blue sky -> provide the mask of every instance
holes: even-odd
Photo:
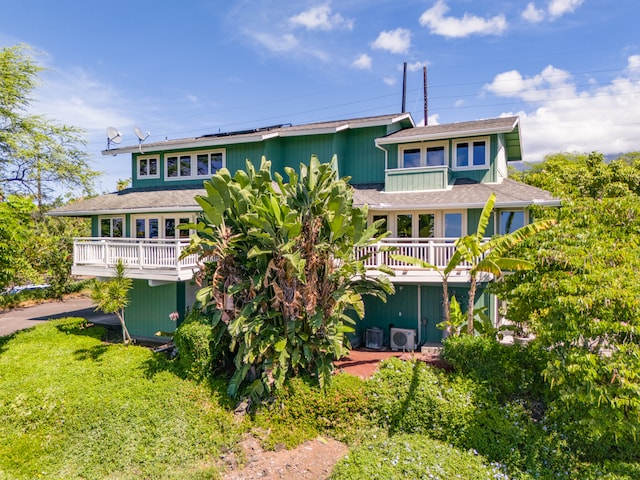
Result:
[[[408,62],[407,107],[417,124],[423,120],[423,65],[428,68],[429,124],[444,123],[516,114],[521,116],[525,161],[540,161],[546,154],[562,151],[617,153],[640,149],[640,36],[637,32],[640,9],[638,0],[540,0],[517,2],[502,0],[462,0],[234,1],[82,0],[0,0],[0,48],[26,42],[33,47],[37,62],[48,68],[34,97],[33,111],[58,121],[85,129],[89,152],[97,170],[106,172],[96,186],[98,191],[114,191],[117,179],[131,176],[128,155],[104,156],[107,126],[122,131],[122,145],[137,145],[134,126],[151,133],[148,142],[286,123],[296,124],[399,112],[401,108],[403,62]]]

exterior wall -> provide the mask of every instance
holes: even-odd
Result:
[[[336,145],[336,151],[338,155],[340,176],[351,176],[350,184],[381,183],[385,181],[385,153],[376,147],[374,139],[387,134],[387,128],[383,126],[343,131],[336,137],[340,143]],[[344,152],[341,156],[340,151]]]
[[[420,337],[418,341],[419,345],[427,343],[441,343],[443,331],[436,327],[443,319],[442,287],[435,285],[396,285],[396,293],[388,297],[386,303],[372,297],[365,297],[365,318],[356,324],[356,334],[361,340],[360,344],[364,346],[366,329],[374,327],[382,329],[384,333],[384,345],[389,347],[390,328],[404,328],[416,330]],[[491,296],[484,292],[484,285],[478,285],[475,301],[475,308],[487,307],[487,314],[495,321],[495,307]],[[467,309],[469,285],[449,285],[449,292],[451,296],[455,295],[464,313]],[[417,307],[420,299],[420,308]]]
[[[175,311],[179,311],[182,319],[184,315],[184,297],[185,287],[184,283],[172,283],[151,287],[146,280],[133,280],[133,287],[130,293],[130,303],[125,312],[125,320],[131,336],[138,337],[154,338],[154,334],[158,331],[165,331],[170,332],[174,331],[177,325],[169,319],[169,314]]]
[[[448,177],[447,168],[432,168],[413,168],[409,170],[404,169],[395,171],[388,170],[386,175],[385,190],[389,192],[430,190],[435,189],[443,189],[447,187],[448,183]]]

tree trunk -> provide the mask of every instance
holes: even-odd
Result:
[[[467,335],[474,335],[474,311],[475,297],[477,285],[476,275],[472,273],[471,278],[471,282],[469,292],[468,304],[467,313]]]

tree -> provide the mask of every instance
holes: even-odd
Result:
[[[475,233],[458,238],[455,242],[456,249],[444,269],[414,257],[392,254],[393,258],[427,269],[435,270],[441,275],[443,291],[443,301],[445,316],[444,323],[450,323],[450,311],[448,289],[448,278],[452,272],[463,264],[469,267],[470,283],[467,311],[467,334],[474,334],[475,298],[477,287],[477,280],[480,272],[491,273],[496,280],[503,275],[503,270],[525,270],[533,267],[533,263],[522,259],[503,257],[509,250],[526,238],[536,233],[549,228],[554,224],[553,220],[540,221],[525,226],[508,234],[493,237],[489,241],[485,241],[485,232],[492,214],[496,195],[492,193],[483,208]]]
[[[112,313],[116,315],[120,322],[122,329],[124,345],[128,345],[132,340],[125,322],[125,310],[129,303],[129,292],[132,287],[132,280],[125,276],[125,267],[121,259],[119,260],[115,267],[115,275],[112,279],[105,281],[94,280],[92,287],[91,298],[96,304],[96,310],[100,310],[106,313]]]
[[[35,277],[36,272],[26,259],[24,254],[28,240],[33,236],[33,221],[32,216],[34,209],[34,205],[30,198],[11,195],[4,201],[0,201],[0,258],[0,290],[12,284],[21,283],[20,279],[28,280]]]
[[[638,184],[640,164],[622,159],[607,163],[599,153],[587,155],[552,155],[533,170],[522,174],[524,181],[539,187],[543,182],[557,195],[563,195],[563,207],[557,213],[557,227],[527,240],[518,247],[518,255],[536,264],[533,270],[508,276],[497,288],[497,293],[507,301],[509,319],[528,326],[542,347],[548,350],[552,358],[544,372],[546,381],[552,386],[555,398],[549,407],[549,412],[586,454],[598,458],[609,455],[623,456],[638,455],[629,451],[640,431],[640,258],[640,190]],[[541,218],[551,213],[541,209],[535,214]]]
[[[322,164],[313,156],[308,166],[301,163],[299,176],[292,168],[286,168],[288,183],[277,173],[272,176],[269,162],[264,159],[258,172],[248,160],[246,171],[238,170],[232,178],[228,170],[222,169],[204,184],[208,195],[196,197],[204,213],[195,228],[197,232],[189,251],[198,253],[203,264],[198,280],[205,286],[197,296],[212,315],[213,329],[223,326],[224,334],[215,337],[227,342],[225,348],[233,357],[234,371],[227,393],[236,397],[242,385],[250,383],[249,394],[259,398],[282,386],[288,377],[306,372],[315,375],[322,387],[329,382],[334,362],[348,352],[349,344],[346,334],[353,331],[354,320],[345,313],[350,310],[362,319],[364,313],[363,295],[372,294],[384,299],[394,289],[387,278],[367,279],[363,261],[355,258],[354,247],[370,245],[376,241],[378,224],[367,227],[367,209],[353,207],[351,188],[345,179],[340,179],[331,164]]]
[[[93,180],[100,174],[90,169],[87,154],[83,149],[85,144],[82,130],[70,126],[59,124],[44,117],[27,113],[31,103],[30,96],[36,86],[37,76],[43,69],[37,65],[29,55],[29,49],[24,44],[0,50],[0,181],[3,190],[0,194],[15,193],[34,195],[40,214],[44,202],[57,187],[80,188],[85,193],[93,192]]]

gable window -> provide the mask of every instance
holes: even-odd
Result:
[[[401,164],[399,168],[434,167],[441,167],[447,165],[448,155],[448,146],[447,142],[432,142],[406,145],[399,147],[399,155]]]
[[[224,150],[216,150],[214,151],[204,152],[182,153],[178,155],[170,155],[166,156],[166,177],[168,180],[179,179],[186,179],[210,176],[214,174],[223,167],[224,161]]]
[[[454,169],[473,169],[488,168],[489,162],[489,139],[485,137],[471,140],[470,139],[453,141],[453,161]]]
[[[138,174],[138,178],[159,178],[159,162],[158,157],[138,157],[138,168],[137,170]]]
[[[108,218],[101,218],[99,222],[99,237],[123,238],[124,229],[123,231],[124,219],[121,217],[110,217]]]

